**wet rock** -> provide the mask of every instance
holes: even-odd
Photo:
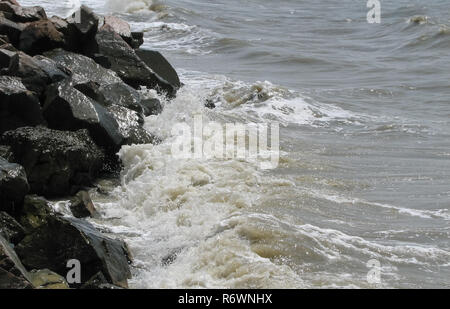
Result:
[[[170,84],[172,88],[177,90],[181,87],[181,83],[178,75],[176,71],[173,67],[162,54],[156,51],[139,49],[135,52],[140,58],[152,71]]]
[[[109,15],[108,16],[104,16],[104,23],[101,29],[107,29],[114,32],[118,34],[125,40],[130,40],[132,39],[131,28],[129,24],[125,21],[118,17]]]
[[[30,188],[27,180],[27,176],[24,168],[17,164],[9,162],[0,157],[0,211],[5,211],[13,215],[18,211],[22,205],[24,197],[28,193]]]
[[[1,157],[7,161],[10,162],[12,162],[12,158],[13,156],[10,146],[0,145],[0,157]]]
[[[80,261],[81,267],[81,284],[85,283],[93,276],[99,272],[103,273],[109,283],[122,287],[127,287],[127,280],[131,275],[126,255],[126,247],[122,241],[112,239],[105,236],[98,232],[92,225],[85,221],[74,218],[64,218],[57,216],[50,216],[47,221],[47,224],[43,225],[27,236],[19,243],[16,249],[17,254],[21,257],[23,264],[30,269],[42,269],[47,268],[61,275],[66,274],[68,270],[66,267],[68,261],[74,259]]]
[[[44,54],[46,57],[67,68],[73,73],[72,79],[78,83],[93,81],[101,85],[107,85],[117,83],[123,83],[116,73],[101,66],[91,59],[85,56],[59,49],[54,50]]]
[[[119,125],[113,115],[107,109],[78,90],[73,87],[73,82],[69,81],[64,81],[51,85],[47,91],[47,98],[44,107],[44,116],[48,123],[49,127],[56,129],[73,131],[82,128],[87,129],[95,142],[106,150],[108,154],[115,154],[123,143],[124,138],[119,131]]]
[[[5,133],[3,132],[25,126],[34,126],[45,123],[42,113],[39,100],[32,92],[28,91],[18,77],[0,76],[0,134]]]
[[[27,195],[24,199],[24,204],[22,210],[18,216],[18,220],[25,230],[27,234],[32,233],[36,229],[43,225],[47,224],[47,219],[54,213],[49,205],[47,200],[42,197],[35,195]]]
[[[45,20],[41,20],[30,23],[25,27],[20,36],[19,41],[19,49],[31,55],[41,54],[42,53],[51,50],[55,48],[64,46],[65,42],[63,34],[57,30],[53,23],[50,20],[46,19]]]
[[[96,209],[95,208],[94,204],[90,197],[89,193],[85,191],[81,191],[76,194],[76,196],[71,199],[70,204],[70,209],[74,217],[79,218],[93,217],[97,217],[98,213]]]
[[[36,289],[69,289],[69,286],[66,280],[61,276],[56,273],[51,271],[47,269],[41,270],[33,270],[29,273],[29,277],[32,284]]]
[[[145,99],[141,100],[141,103],[140,103],[143,108],[144,115],[147,116],[153,115],[157,115],[161,113],[163,108],[162,107],[161,103],[158,99],[154,98],[147,98],[149,99]]]
[[[81,130],[74,132],[57,131],[42,127],[24,127],[11,131],[5,132],[1,138],[0,142],[11,147],[13,153],[14,161],[23,165],[27,173],[29,183],[31,187],[31,192],[46,196],[60,196],[70,194],[73,187],[90,185],[98,173],[102,166],[104,159],[104,153],[94,144],[87,130]]]
[[[207,99],[205,105],[203,105],[207,108],[212,109],[216,108],[216,105],[213,100],[209,99]]]
[[[30,279],[26,270],[17,256],[15,252],[8,242],[0,234],[0,289],[29,289],[33,288],[29,280]]]
[[[31,7],[23,7],[17,4],[5,1],[1,1],[0,4],[0,11],[9,19],[15,22],[25,23],[37,21],[42,19],[47,18],[45,11],[42,7],[37,6]]]
[[[21,34],[25,27],[25,25],[23,24],[16,23],[7,19],[0,11],[0,34],[3,35],[7,35],[11,43],[15,45],[19,43],[19,39]]]
[[[132,39],[130,42],[127,42],[132,48],[137,49],[142,45],[143,45],[144,41],[144,33],[142,32],[133,32],[131,33]]]
[[[90,55],[99,62],[105,67],[112,70],[117,73],[120,78],[132,87],[137,88],[144,86],[166,93],[170,96],[174,96],[178,88],[174,85],[168,82],[145,64],[136,54],[134,50],[116,33],[105,29],[100,29],[95,38],[95,43],[91,50]],[[101,61],[97,60],[101,56]]]
[[[2,211],[0,213],[0,236],[3,236],[8,242],[13,244],[15,245],[21,241],[25,235],[25,230],[23,226],[21,225],[11,216],[7,213]]]

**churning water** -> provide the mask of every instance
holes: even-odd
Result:
[[[146,128],[162,138],[162,144],[124,147],[119,153],[125,165],[120,184],[109,184],[111,192],[106,195],[96,194],[95,199],[106,219],[94,223],[124,238],[131,247],[135,261],[131,286],[139,288],[207,287],[258,288],[391,287],[395,288],[450,287],[450,6],[447,0],[413,0],[381,1],[381,24],[368,24],[366,0],[247,0],[162,0],[84,0],[71,2],[86,4],[99,13],[113,13],[127,20],[135,31],[145,31],[145,47],[161,51],[178,70],[185,85],[174,101],[166,102],[163,114],[146,118]],[[281,162],[276,170],[260,170],[255,164],[241,160],[196,159],[182,160],[171,157],[172,127],[176,122],[189,121],[198,113],[207,121],[250,123],[275,121],[280,123]],[[43,5],[50,14],[66,15],[69,2],[21,0],[22,5]],[[366,279],[373,259],[380,264],[381,282],[376,285]],[[218,107],[212,111],[203,106],[206,99],[215,101]]]

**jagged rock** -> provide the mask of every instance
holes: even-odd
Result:
[[[76,130],[82,128],[88,129],[95,142],[107,150],[108,154],[115,154],[123,143],[124,138],[119,131],[119,125],[113,115],[104,107],[73,87],[73,82],[69,81],[63,81],[52,85],[48,88],[46,101],[44,107],[44,116],[51,128],[62,130]]]
[[[9,162],[0,157],[0,211],[5,211],[11,214],[15,214],[19,210],[22,205],[24,197],[28,192],[30,188],[27,180],[27,176],[24,168],[17,164]]]
[[[63,34],[57,30],[53,23],[50,20],[46,19],[44,20],[40,20],[30,23],[25,27],[20,36],[19,41],[19,49],[31,55],[41,54],[46,51],[51,50],[55,48],[64,46],[65,42]]]
[[[43,117],[39,100],[33,93],[26,89],[18,77],[0,76],[0,134],[6,131],[25,126],[36,126],[45,122]]]
[[[118,17],[109,15],[108,16],[104,16],[104,23],[101,29],[106,29],[106,27],[109,31],[113,31],[120,35],[124,40],[130,40],[132,39],[131,28],[129,24],[125,21]]]
[[[67,21],[67,20],[57,16],[52,16],[50,20],[58,31],[63,34],[64,38],[64,49],[69,51],[76,52],[83,52],[83,36],[77,27],[76,23]]]
[[[216,108],[216,105],[213,100],[209,99],[207,99],[205,105],[203,105],[207,108],[212,109]]]
[[[27,173],[29,183],[31,187],[31,192],[46,196],[60,196],[70,194],[74,188],[90,185],[102,166],[104,158],[104,153],[94,144],[87,130],[81,130],[74,132],[57,131],[42,127],[24,127],[11,131],[5,132],[1,138],[0,142],[11,147],[13,153],[14,161],[23,165]]]
[[[99,24],[100,19],[91,9],[84,5],[82,5],[78,11],[74,13],[71,17],[67,19],[68,22],[75,25],[79,31],[83,36],[88,37],[95,35],[97,31]]]
[[[70,209],[74,217],[79,218],[94,217],[98,216],[98,214],[88,192],[84,191],[81,191],[76,194],[76,196],[71,199],[70,204]]]
[[[176,71],[173,67],[162,54],[156,51],[139,49],[135,52],[145,64],[154,72],[159,76],[166,81],[171,85],[173,89],[178,89],[182,86],[178,75]]]
[[[10,146],[0,145],[0,157],[4,158],[6,161],[11,162],[12,162],[12,156],[13,156]]]
[[[57,216],[49,216],[46,223],[24,238],[16,247],[16,252],[21,258],[23,264],[30,269],[42,269],[47,268],[61,275],[66,274],[68,270],[66,267],[67,261],[75,259],[79,261],[81,265],[81,284],[85,283],[93,276],[99,272],[104,274],[108,282],[121,287],[127,287],[127,280],[131,275],[126,255],[126,247],[122,241],[112,239],[105,236],[99,232],[89,223],[80,219],[72,218],[64,218]]]
[[[154,98],[149,98],[145,99],[142,99],[140,103],[140,104],[143,108],[143,111],[145,116],[156,115],[160,114],[162,111],[162,107],[161,103],[158,99]]]
[[[7,213],[2,211],[0,213],[0,236],[2,236],[9,242],[15,245],[21,241],[25,235],[25,230],[23,226],[21,225],[11,216]]]
[[[34,92],[39,96],[41,96],[49,84],[65,79],[72,73],[66,69],[66,68],[47,58],[42,56],[31,57],[23,52],[15,52],[3,49],[0,49],[0,65],[5,68],[3,73],[6,75],[19,77],[27,89]]]
[[[30,284],[30,279],[26,270],[17,256],[14,250],[7,241],[0,234],[0,289],[30,289],[34,287]]]
[[[10,42],[14,44],[18,44],[20,36],[26,25],[22,24],[16,23],[7,19],[0,11],[0,34],[5,35],[9,38]]]
[[[29,273],[29,277],[31,282],[36,289],[69,289],[69,286],[66,280],[61,276],[56,273],[51,271],[48,269],[44,269],[42,270],[33,270]]]
[[[91,56],[103,66],[116,72],[123,81],[135,88],[143,86],[163,92],[170,96],[174,96],[178,89],[175,85],[171,84],[146,65],[136,54],[134,50],[122,39],[120,35],[107,29],[100,29],[95,38],[95,43],[91,48]]]
[[[93,81],[101,85],[107,85],[115,83],[122,83],[122,80],[118,77],[116,73],[101,66],[91,59],[85,56],[77,54],[60,49],[56,49],[44,54],[46,57],[67,68],[73,73],[72,79],[78,83]]]
[[[31,7],[23,7],[17,4],[12,4],[14,3],[2,1],[0,4],[0,11],[4,13],[5,17],[15,22],[25,23],[37,21],[42,19],[47,18],[45,11],[42,7],[37,6]]]

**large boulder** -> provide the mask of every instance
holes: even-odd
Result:
[[[72,16],[67,19],[67,23],[68,22],[75,25],[78,30],[85,38],[92,37],[97,31],[99,24],[100,20],[99,16],[94,13],[88,6],[82,5],[79,10],[72,15]]]
[[[39,100],[36,96],[25,87],[18,77],[0,76],[0,134],[5,133],[3,132],[25,126],[36,126],[45,122],[43,117]]]
[[[29,289],[34,288],[30,282],[30,278],[26,270],[17,256],[14,250],[7,241],[0,234],[0,289]]]
[[[58,31],[52,21],[47,19],[43,19],[30,23],[25,27],[20,36],[19,41],[19,49],[31,55],[41,54],[46,51],[51,50],[58,47],[63,47],[65,43],[64,35]]]
[[[179,87],[170,83],[150,68],[141,60],[133,49],[124,41],[120,35],[109,29],[102,28],[98,31],[93,44],[89,53],[95,60],[103,66],[116,72],[123,81],[135,88],[142,86],[157,90],[161,93],[165,93],[171,97],[175,95]]]
[[[25,235],[25,230],[23,226],[19,223],[11,216],[7,213],[2,211],[0,211],[0,236],[2,236],[9,242],[15,245],[21,241]]]
[[[46,268],[59,274],[64,275],[68,272],[67,263],[70,260],[79,260],[81,267],[81,284],[85,283],[93,276],[99,272],[103,273],[108,281],[113,284],[122,287],[127,287],[127,280],[131,275],[129,268],[128,254],[126,245],[122,241],[109,238],[99,232],[89,223],[83,220],[74,218],[63,218],[56,215],[51,215],[46,218],[46,223],[35,229],[33,233],[25,237],[16,247],[16,251],[22,262],[29,269],[42,269]]]
[[[19,210],[22,205],[24,197],[28,193],[30,188],[27,180],[27,176],[24,168],[17,164],[11,163],[7,161],[0,157],[0,211],[5,211],[11,214],[15,214]]]
[[[91,185],[93,180],[97,175],[101,168],[104,160],[104,153],[94,144],[87,130],[81,130],[74,132],[57,131],[42,127],[24,127],[11,131],[5,132],[0,139],[0,143],[10,146],[13,154],[14,161],[20,164],[25,168],[31,188],[31,192],[46,196],[62,196],[70,194],[81,187]]]
[[[0,4],[0,11],[9,19],[15,22],[25,23],[37,21],[42,19],[47,18],[45,11],[42,7],[37,6],[31,7],[23,7],[17,4],[12,3],[7,1],[2,1]]]
[[[78,83],[93,81],[101,85],[107,85],[117,83],[122,83],[122,81],[116,73],[101,66],[91,59],[91,58],[71,52],[60,49],[56,49],[44,54],[46,57],[67,68],[73,73],[72,79]]]
[[[97,102],[85,95],[74,87],[74,81],[67,80],[52,85],[48,88],[46,101],[44,107],[44,116],[48,123],[49,127],[61,130],[76,130],[82,128],[88,129],[95,142],[107,150],[108,154],[117,152],[125,139],[119,131],[119,125],[115,118],[107,109]]]
[[[157,51],[141,49],[137,49],[136,53],[145,64],[153,71],[170,84],[171,84],[174,89],[178,89],[182,86],[178,75],[176,71],[173,67],[161,53]]]
[[[79,218],[93,217],[97,217],[98,213],[90,196],[88,192],[86,191],[79,191],[70,201],[70,209],[74,217]]]
[[[37,289],[69,289],[69,286],[67,282],[64,277],[58,274],[47,269],[41,270],[33,270],[28,273],[30,280],[33,286]]]

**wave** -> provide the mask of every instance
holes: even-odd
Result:
[[[166,9],[166,6],[162,2],[155,0],[133,0],[129,1],[119,0],[107,0],[105,4],[106,8],[115,12],[131,13],[154,12],[160,12]]]

